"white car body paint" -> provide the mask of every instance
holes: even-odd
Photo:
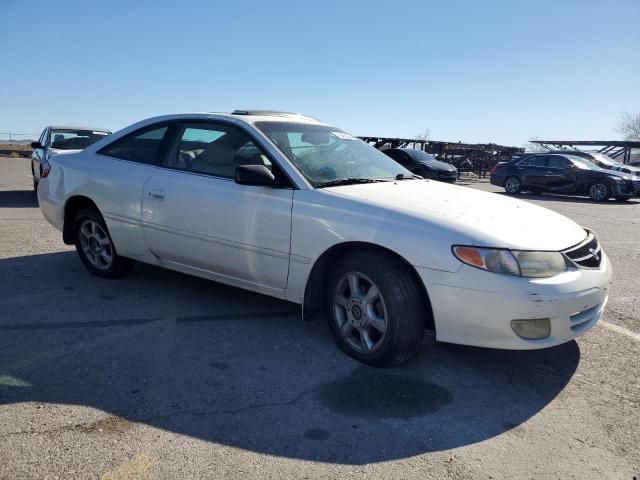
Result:
[[[451,254],[452,245],[460,244],[514,249],[560,251],[577,244],[587,236],[584,229],[572,221],[543,207],[503,196],[427,180],[409,180],[316,189],[253,123],[284,120],[280,117],[218,114],[184,114],[152,118],[121,130],[78,153],[54,156],[50,175],[42,180],[37,194],[44,217],[62,231],[66,200],[78,194],[92,199],[104,217],[115,246],[120,255],[302,304],[309,275],[317,259],[330,248],[345,242],[363,242],[391,250],[414,267],[430,298],[438,340],[470,345],[512,349],[540,348],[567,342],[595,325],[606,303],[612,269],[604,251],[600,269],[571,269],[555,277],[538,279],[499,275],[464,265]],[[229,179],[153,166],[107,157],[97,153],[102,147],[144,126],[175,119],[228,122],[247,130],[282,168],[297,188],[278,189],[240,185]],[[511,330],[511,319],[551,318],[552,334],[543,340],[524,340]],[[571,316],[587,309],[591,318],[572,330]],[[303,117],[286,122],[320,123]]]

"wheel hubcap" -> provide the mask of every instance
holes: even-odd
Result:
[[[84,254],[88,261],[95,267],[102,270],[108,269],[112,265],[114,251],[113,246],[109,237],[105,230],[96,222],[92,220],[85,220],[80,227],[80,243]]]
[[[369,278],[358,272],[348,272],[341,277],[334,293],[334,320],[343,339],[348,343],[350,347],[359,352],[368,353],[376,350],[381,344],[386,336],[388,324],[386,307],[379,290]]]

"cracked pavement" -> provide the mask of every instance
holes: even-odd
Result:
[[[366,478],[632,478],[640,475],[640,383],[638,375],[640,347],[640,201],[599,205],[582,199],[547,196],[523,198],[563,213],[597,232],[615,268],[611,299],[600,324],[575,342],[539,352],[511,352],[438,344],[428,335],[418,361],[394,370],[371,370],[344,356],[335,346],[325,324],[303,322],[295,305],[189,276],[139,264],[124,280],[102,280],[88,275],[73,251],[41,216],[31,189],[28,160],[0,158],[0,478]],[[480,182],[469,187],[499,192],[496,187]]]

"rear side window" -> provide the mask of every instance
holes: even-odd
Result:
[[[570,163],[567,159],[563,157],[551,156],[548,160],[548,167],[553,168],[564,168],[569,167]]]
[[[546,158],[545,156],[533,156],[535,157],[530,157],[526,158],[520,162],[519,161],[518,166],[528,166],[543,167],[545,166]]]
[[[141,132],[128,135],[118,140],[107,146],[98,152],[99,154],[115,158],[151,165],[156,165],[162,143],[167,133],[168,127],[163,125],[162,127],[146,129]]]

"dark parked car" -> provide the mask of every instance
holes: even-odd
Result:
[[[595,164],[599,167],[608,170],[613,170],[635,176],[640,177],[640,168],[637,167],[630,164],[624,164],[602,153],[596,152],[570,151],[554,151],[548,153],[567,154],[574,156],[578,156],[587,160]]]
[[[436,160],[434,156],[421,150],[406,148],[393,148],[382,151],[387,155],[412,172],[425,178],[448,182],[455,182],[457,178],[457,170],[454,166],[442,161]]]
[[[592,162],[576,156],[555,154],[532,154],[521,159],[497,165],[491,175],[491,183],[505,188],[506,193],[515,194],[528,190],[535,194],[545,192],[574,195],[586,195],[596,201],[603,201],[612,196],[618,199],[626,199],[640,194],[640,181],[629,175],[619,172],[600,168]]]

